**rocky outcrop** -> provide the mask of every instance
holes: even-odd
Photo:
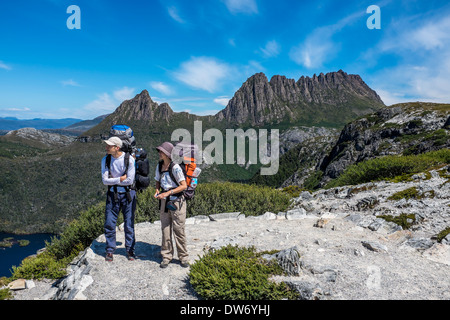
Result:
[[[13,131],[9,131],[5,136],[10,138],[17,137],[25,139],[30,141],[34,141],[42,144],[49,147],[59,147],[63,146],[68,145],[73,142],[76,138],[54,133],[50,133],[40,130],[33,128],[23,128]]]
[[[144,90],[132,99],[124,101],[114,112],[114,113],[107,117],[106,121],[113,123],[126,123],[127,121],[140,120],[148,121],[149,123],[153,123],[157,121],[163,121],[168,123],[174,112],[167,103],[158,104],[152,100],[147,90]]]
[[[313,123],[344,123],[354,117],[374,111],[385,105],[377,94],[366,85],[359,75],[349,75],[341,70],[337,72],[315,75],[311,78],[303,76],[297,81],[278,75],[273,76],[269,82],[264,73],[258,73],[249,78],[234,95],[225,109],[218,113],[215,117],[220,121],[225,120],[229,123],[260,125],[271,123],[292,122],[300,121]]]
[[[407,154],[418,154],[450,147],[450,134],[446,125],[450,112],[450,106],[448,105],[416,102],[400,104],[385,108],[347,124],[343,129],[338,140],[328,156],[323,161],[320,165],[320,170],[324,172],[322,185],[338,176],[350,165],[363,161],[386,155]]]

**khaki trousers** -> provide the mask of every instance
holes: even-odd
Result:
[[[169,212],[165,212],[166,199],[161,199],[160,215],[162,235],[161,253],[163,260],[172,260],[174,253],[174,248],[172,238],[172,232],[174,237],[179,260],[187,262],[188,258],[187,247],[187,243],[185,231],[186,211],[187,204],[183,196],[181,201],[174,201],[177,210],[166,210]]]

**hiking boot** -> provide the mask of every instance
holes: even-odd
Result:
[[[105,260],[105,261],[110,262],[114,261],[113,260],[113,254],[111,253],[106,253]]]
[[[181,261],[180,263],[181,267],[186,268],[190,266],[189,262],[186,260],[185,261]]]
[[[134,261],[136,260],[136,256],[135,256],[134,252],[127,252],[127,259],[130,261]]]
[[[161,268],[167,268],[170,261],[168,260],[163,260],[160,265]]]

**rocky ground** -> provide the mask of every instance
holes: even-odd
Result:
[[[435,236],[450,225],[450,184],[440,171],[435,170],[427,174],[416,175],[411,182],[401,183],[378,182],[351,187],[343,187],[319,191],[313,194],[306,192],[294,199],[294,209],[284,213],[268,213],[258,217],[244,217],[238,213],[222,214],[189,218],[186,227],[191,264],[207,250],[229,244],[244,246],[254,246],[259,250],[282,250],[296,247],[300,255],[300,272],[298,276],[276,277],[273,281],[284,281],[300,292],[303,299],[325,299],[329,300],[352,299],[430,299],[443,300],[450,299],[450,234],[439,243]],[[16,300],[41,299],[135,300],[150,299],[167,300],[199,299],[189,284],[188,277],[189,268],[182,268],[178,260],[174,260],[165,270],[160,268],[160,226],[158,222],[137,224],[136,229],[138,261],[127,261],[125,254],[123,232],[119,230],[117,236],[120,244],[112,263],[104,262],[104,235],[100,236],[71,266],[69,276],[55,283],[51,281],[34,281],[34,288],[15,291],[14,296]],[[396,216],[403,214],[414,215],[409,230],[404,230],[396,224],[377,217],[382,214]],[[387,200],[394,193],[415,187],[420,199]]]

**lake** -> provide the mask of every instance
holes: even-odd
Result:
[[[50,242],[51,238],[55,236],[54,234],[40,234],[22,235],[18,235],[7,233],[0,232],[0,241],[6,238],[12,237],[15,241],[12,247],[5,247],[7,248],[0,247],[0,277],[10,277],[13,265],[17,267],[20,265],[22,260],[27,257],[34,254],[40,249],[45,247],[45,241]],[[29,245],[21,247],[17,242],[19,240],[29,240]]]

